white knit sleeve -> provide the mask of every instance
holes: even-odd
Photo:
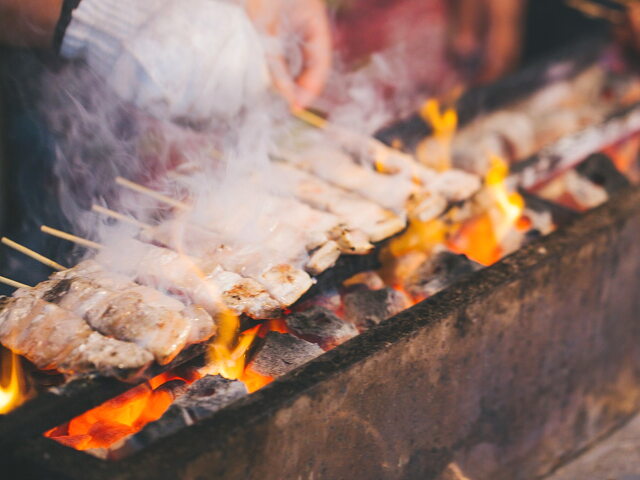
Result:
[[[61,47],[61,55],[66,58],[84,58],[90,66],[100,74],[106,76],[113,66],[122,49],[122,42],[133,34],[156,12],[160,9],[167,0],[83,0],[73,14],[72,19],[65,33]]]

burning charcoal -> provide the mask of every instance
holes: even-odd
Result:
[[[310,342],[315,343],[325,350],[332,349],[358,334],[358,332],[355,326],[340,319],[330,311],[321,307],[315,306],[307,310],[289,315],[285,320],[288,328],[296,335],[301,338]]]
[[[610,158],[602,153],[592,155],[579,165],[576,169],[579,174],[605,189],[609,195],[619,190],[630,186],[630,182],[615,166]]]
[[[579,215],[576,211],[564,206],[546,199],[520,188],[519,192],[525,200],[526,206],[525,215],[532,220],[532,228],[542,231],[544,234],[549,233],[541,224],[543,220],[540,215],[550,214],[553,222],[556,226],[560,226],[565,225],[574,220]]]
[[[276,377],[280,376],[322,354],[323,350],[315,344],[306,341],[289,334],[283,334],[271,331],[266,336],[256,347],[251,361],[249,367],[261,375]]]
[[[345,295],[343,300],[344,304],[346,319],[356,325],[359,330],[366,330],[374,326],[404,310],[410,306],[410,302],[404,294],[388,287],[378,290],[371,290],[361,287]]]
[[[194,422],[207,417],[234,401],[244,396],[248,393],[244,384],[239,381],[228,380],[220,376],[214,376],[208,375],[191,385],[184,396],[180,396],[173,406],[182,408],[187,412]]]
[[[147,425],[143,430],[126,440],[119,448],[115,449],[109,454],[109,458],[116,460],[127,456],[198,421],[208,417],[248,393],[243,383],[238,381],[227,380],[220,376],[214,376],[208,375],[189,386],[184,393],[171,406],[160,419]]]
[[[407,281],[407,291],[416,298],[426,298],[446,288],[458,280],[482,268],[481,265],[471,260],[465,255],[461,255],[446,251],[442,251],[430,258],[420,266],[413,276]]]

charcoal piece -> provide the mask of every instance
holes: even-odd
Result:
[[[283,375],[303,364],[322,354],[323,350],[319,346],[289,334],[283,334],[271,331],[265,337],[262,341],[258,343],[254,349],[249,367],[261,375],[276,377]]]
[[[313,306],[310,309],[292,314],[286,317],[285,321],[289,329],[297,336],[309,342],[315,343],[325,350],[331,349],[357,335],[358,331],[353,324],[344,321],[327,309],[319,306]]]
[[[407,281],[406,288],[409,294],[416,298],[427,298],[444,289],[461,279],[470,274],[481,269],[481,265],[469,259],[466,255],[458,254],[447,251],[442,251],[426,260]]]
[[[399,291],[386,287],[379,290],[371,290],[364,287],[358,287],[343,297],[346,320],[356,325],[358,329],[362,331],[370,328],[395,315],[410,306],[407,297]]]
[[[579,216],[579,213],[574,210],[538,196],[523,189],[518,189],[519,193],[525,200],[526,208],[538,212],[548,212],[551,214],[553,221],[556,226],[563,226],[569,224]]]
[[[234,401],[244,396],[248,393],[245,385],[241,382],[226,379],[220,376],[214,376],[208,375],[191,385],[184,396],[179,397],[174,406],[184,408],[194,422],[207,417]]]
[[[158,440],[168,436],[198,421],[208,417],[248,393],[244,384],[239,381],[227,380],[220,376],[207,375],[186,388],[181,396],[174,402],[160,419],[147,425],[139,432],[126,440],[123,445],[109,453],[109,458],[115,460],[126,457],[134,452],[146,447]]]
[[[618,170],[610,158],[606,155],[602,153],[596,153],[589,157],[575,169],[581,175],[597,185],[601,186],[610,195],[618,191],[631,185],[627,177]]]

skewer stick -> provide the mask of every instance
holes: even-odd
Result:
[[[46,234],[69,241],[88,248],[95,249],[99,250],[103,248],[103,245],[56,229],[43,225],[41,227],[41,231]]]
[[[345,138],[349,138],[356,141],[367,144],[378,154],[383,154],[386,152],[396,151],[398,150],[371,136],[364,135],[347,129],[343,127],[335,125],[328,120],[308,110],[302,109],[292,111],[293,115],[300,120],[316,128],[323,130],[332,130],[337,133],[341,134]]]
[[[158,201],[180,209],[188,209],[189,205],[185,203],[164,195],[144,186],[121,177],[116,177],[115,181],[119,185],[128,189],[147,196],[153,198]]]
[[[0,283],[10,286],[10,287],[19,288],[29,289],[34,288],[30,286],[13,280],[2,276],[0,276]]]
[[[566,0],[565,3],[570,7],[579,11],[585,15],[594,18],[599,18],[615,24],[620,23],[624,21],[624,12],[620,10],[609,8],[605,6],[589,0]],[[615,2],[621,5],[626,7],[626,4],[619,2]]]
[[[329,126],[329,121],[326,119],[308,110],[304,109],[296,109],[292,111],[292,112],[295,117],[304,122],[319,129],[323,129]]]
[[[67,269],[65,267],[50,259],[24,246],[5,237],[2,237],[1,242],[6,245],[15,250],[51,268],[60,271]]]
[[[92,207],[92,211],[115,219],[119,221],[133,225],[142,229],[151,229],[152,225],[142,222],[134,218],[125,215],[110,209],[94,204]]]

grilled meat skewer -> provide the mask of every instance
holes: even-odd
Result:
[[[292,188],[293,194],[302,201],[317,209],[330,212],[342,219],[348,227],[360,229],[367,234],[371,242],[378,242],[390,237],[404,229],[406,225],[405,220],[380,206],[376,203],[358,195],[335,186],[315,176],[284,162],[274,162],[274,169]]]
[[[41,369],[56,369],[63,373],[70,374],[92,372],[97,371],[104,374],[120,376],[137,372],[147,367],[153,360],[153,354],[134,344],[106,337],[92,329],[82,318],[56,305],[32,296],[24,296],[15,298],[1,297],[0,302],[0,342],[9,349],[24,356]]]
[[[102,334],[119,340],[132,342],[152,353],[159,364],[167,364],[176,357],[186,345],[207,341],[215,332],[215,326],[212,319],[203,309],[187,308],[175,299],[171,308],[167,308],[167,301],[160,305],[153,300],[163,300],[162,294],[146,287],[133,286],[128,282],[120,285],[120,289],[107,288],[98,282],[87,277],[75,276],[67,271],[58,278],[54,275],[50,280],[41,283],[33,288],[16,292],[15,297],[30,297],[47,301],[70,311],[84,319],[94,329]]]
[[[188,297],[195,303],[201,305],[215,317],[225,306],[238,314],[246,314],[254,318],[273,318],[280,314],[285,305],[278,301],[257,281],[220,268],[215,265],[210,268],[201,260],[164,248],[131,239],[127,243],[127,247],[134,254],[135,262],[125,261],[112,251],[102,251],[95,259],[102,264],[111,265],[120,272],[137,277],[143,283],[157,286]]]

